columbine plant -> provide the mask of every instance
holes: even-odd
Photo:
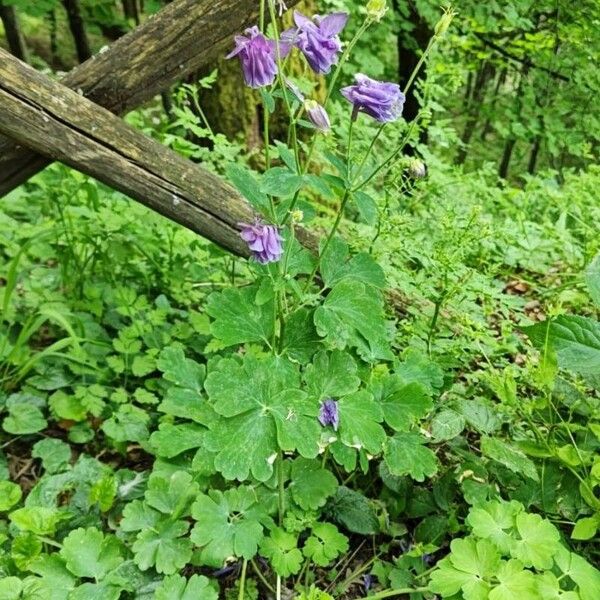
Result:
[[[215,348],[222,354],[204,369],[172,351],[159,362],[167,380],[175,383],[174,398],[202,386],[206,399],[201,412],[192,416],[196,433],[191,445],[198,449],[196,465],[206,476],[217,475],[244,485],[199,496],[180,516],[190,516],[196,522],[190,537],[201,565],[219,567],[232,558],[241,561],[239,597],[243,599],[247,566],[251,565],[264,586],[280,600],[286,587],[311,592],[311,566],[328,567],[349,548],[348,538],[337,527],[360,533],[377,533],[382,528],[363,495],[347,486],[360,468],[365,474],[377,460],[395,477],[410,476],[420,481],[436,472],[437,460],[416,424],[430,409],[434,387],[421,384],[417,367],[404,368],[392,350],[391,333],[383,308],[384,272],[367,253],[351,254],[347,244],[337,234],[349,201],[356,201],[369,181],[393,168],[410,136],[410,130],[384,161],[373,165],[372,153],[384,127],[406,128],[401,119],[406,92],[396,82],[378,81],[365,74],[355,74],[354,83],[340,89],[336,83],[360,36],[385,15],[385,2],[370,0],[366,18],[351,41],[342,42],[349,15],[342,12],[322,16],[294,13],[294,28],[280,31],[277,4],[272,0],[262,0],[260,24],[237,37],[230,58],[238,57],[247,86],[260,90],[263,106],[265,172],[259,176],[237,165],[228,169],[232,180],[258,212],[254,223],[240,223],[241,237],[246,243],[255,281],[210,295],[207,306]],[[316,254],[302,247],[300,225],[309,197],[324,196],[338,206],[333,222]],[[335,140],[339,154],[326,153],[318,171],[331,171],[322,177],[313,172],[320,137],[342,129],[332,125],[327,106],[334,95],[347,99],[347,140]],[[303,60],[316,75],[329,75],[327,97],[322,101],[305,96],[303,83],[291,80],[290,60]],[[372,119],[378,126],[373,140],[357,161],[353,152],[353,129],[357,119]],[[287,143],[272,140],[269,117],[277,109],[288,116]],[[168,442],[175,426],[164,424],[151,440],[169,456],[175,456]],[[368,519],[358,526],[344,511],[349,504],[361,503]],[[277,578],[272,585],[255,561],[258,554],[268,561]],[[190,370],[190,377],[181,377],[179,364]],[[271,22],[268,31],[265,25],[267,13]],[[406,410],[405,398],[410,398],[410,410]],[[192,415],[178,410],[180,418]]]

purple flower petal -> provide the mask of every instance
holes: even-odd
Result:
[[[355,85],[346,87],[341,90],[342,95],[353,104],[356,110],[367,114],[382,123],[394,121],[401,116],[405,100],[404,95],[397,84],[374,80],[363,74],[358,73],[355,77]]]
[[[321,406],[318,418],[319,421],[323,427],[330,425],[333,427],[334,431],[337,431],[339,426],[339,418],[338,403],[334,400],[330,398],[321,403]]]
[[[240,224],[241,228],[240,236],[248,245],[254,259],[261,264],[265,264],[278,261],[281,257],[283,253],[283,248],[282,244],[283,240],[275,226],[271,225],[267,225],[259,221],[253,224],[248,224],[244,223]]]
[[[327,16],[319,18],[319,26],[322,33],[327,36],[334,36],[339,35],[346,26],[349,16],[346,12],[338,12]]]
[[[346,24],[349,16],[345,13],[336,13],[323,17],[317,16],[312,20],[295,10],[294,20],[297,27],[295,31],[285,31],[284,40],[297,46],[305,56],[309,64],[314,71],[321,74],[329,73],[332,66],[338,62],[338,57],[342,47],[338,34],[342,31]]]
[[[236,46],[232,52],[228,54],[226,58],[232,58],[239,55],[245,80],[247,85],[253,88],[257,88],[272,84],[277,74],[276,53],[276,42],[267,39],[256,26],[246,30],[245,36],[235,36]],[[280,52],[282,57],[290,51],[292,45],[286,44],[280,44]]]

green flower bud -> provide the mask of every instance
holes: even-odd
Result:
[[[444,35],[448,29],[453,19],[457,14],[451,6],[445,9],[444,13],[436,25],[434,31],[436,37],[440,37]]]
[[[369,0],[367,7],[367,13],[369,18],[375,21],[379,22],[383,17],[386,13],[388,9],[387,4],[387,0]]]

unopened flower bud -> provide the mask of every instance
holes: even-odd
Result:
[[[408,172],[411,178],[416,179],[422,179],[426,177],[427,173],[427,167],[425,163],[419,159],[415,158],[410,161],[408,168]]]
[[[294,224],[297,224],[302,222],[304,217],[304,214],[302,210],[296,209],[291,212],[291,219]]]
[[[452,7],[447,7],[444,11],[444,13],[434,28],[434,32],[436,37],[440,37],[444,35],[448,29],[455,15],[457,14]]]
[[[383,17],[386,13],[388,9],[387,4],[387,0],[369,0],[367,7],[367,13],[369,18],[375,21],[379,22]]]
[[[331,127],[330,120],[325,108],[315,101],[313,100],[305,100],[304,107],[309,119],[315,128],[323,132],[328,132]]]

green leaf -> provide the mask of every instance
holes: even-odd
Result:
[[[521,474],[535,481],[539,481],[539,477],[534,463],[519,449],[497,438],[483,436],[480,442],[480,446],[482,454],[500,463],[510,470],[516,473]]]
[[[466,424],[465,418],[457,412],[451,409],[443,409],[431,420],[431,433],[434,440],[439,443],[440,442],[450,440],[459,435],[463,430]]]
[[[600,527],[600,513],[593,516],[579,519],[576,523],[571,534],[571,538],[577,540],[588,540],[593,538]],[[1,497],[1,491],[0,493],[0,499]]]
[[[143,377],[155,371],[156,367],[156,361],[154,357],[149,355],[136,355],[133,360],[131,367],[132,374],[136,377]]]
[[[207,436],[207,447],[216,453],[215,466],[226,479],[245,480],[250,473],[261,482],[267,480],[273,472],[273,461],[280,450],[297,451],[306,458],[315,458],[319,452],[320,428],[317,418],[318,404],[308,399],[306,393],[300,390],[300,381],[297,367],[285,359],[274,357],[256,358],[245,356],[242,363],[232,359],[222,359],[208,375],[205,386],[215,410],[222,416],[212,427]]]
[[[571,370],[584,375],[592,375],[600,373],[600,323],[590,318],[578,316],[559,316],[554,319],[522,328],[537,348],[543,351],[546,346],[546,340],[557,355],[559,364],[563,368]]]
[[[20,571],[25,571],[30,570],[31,565],[40,555],[43,549],[41,540],[34,534],[30,532],[25,532],[16,536],[13,541],[11,548],[11,557]]]
[[[327,506],[327,511],[335,521],[351,532],[363,535],[372,535],[378,533],[379,529],[379,522],[377,516],[371,503],[366,497],[359,493],[344,486],[340,486],[335,495],[330,501]]]
[[[538,591],[538,587],[536,578],[532,572],[524,569],[522,563],[516,560],[512,559],[506,562],[503,561],[498,571],[496,576],[499,581],[499,585],[495,586],[489,593],[489,600],[503,600],[526,599],[530,598],[535,599],[540,598]]]
[[[346,279],[371,285],[380,289],[385,287],[385,276],[383,270],[368,253],[360,253],[350,257],[349,248],[345,241],[340,238],[334,238],[330,243],[325,253],[321,256],[320,271],[326,286],[332,288],[341,281]]]
[[[589,265],[586,271],[585,279],[591,296],[596,306],[600,308],[600,253]]]
[[[22,598],[21,593],[23,590],[23,583],[19,578],[15,577],[3,577],[0,581],[0,600],[18,600]]]
[[[383,411],[381,407],[373,398],[369,392],[362,390],[339,399],[338,403],[339,417],[339,432],[340,440],[347,446],[359,449],[363,448],[372,454],[376,454],[380,452],[386,437],[385,431],[380,424],[383,420]]]
[[[36,534],[45,536],[54,535],[57,526],[60,521],[68,517],[67,513],[55,508],[39,506],[28,506],[16,510],[9,514],[9,518],[13,524],[23,531],[29,531]]]
[[[172,458],[188,450],[201,447],[204,443],[204,439],[207,430],[201,426],[189,423],[179,425],[175,425],[168,423],[163,423],[150,437],[150,442],[155,451],[156,455],[165,458]]]
[[[296,504],[305,510],[316,510],[324,506],[328,498],[334,494],[337,488],[338,484],[336,477],[329,471],[321,467],[318,461],[299,457],[292,462],[291,477],[291,482],[289,488],[293,499]]]
[[[101,512],[107,512],[113,505],[116,497],[117,489],[117,483],[113,473],[109,473],[94,483],[91,487],[88,496],[88,503],[92,506],[97,504]]]
[[[300,570],[303,560],[302,552],[297,547],[297,536],[287,532],[278,527],[274,527],[271,531],[269,536],[263,539],[260,545],[260,554],[269,560],[274,571],[281,577],[287,577],[297,574]]]
[[[70,446],[61,440],[53,438],[46,438],[39,441],[33,446],[32,453],[32,457],[41,459],[43,466],[47,473],[57,473],[67,469],[71,458],[71,450]]]
[[[257,291],[256,285],[242,288],[227,288],[220,292],[215,292],[208,297],[206,311],[214,320],[212,324],[212,334],[226,346],[236,345],[249,342],[261,342],[269,344],[273,335],[274,323],[274,312],[272,299],[260,305],[256,304],[255,299]]]
[[[166,347],[161,352],[157,361],[157,367],[163,374],[164,379],[173,383],[179,387],[194,391],[200,396],[202,392],[202,386],[205,376],[205,367],[186,357],[181,347]]]
[[[184,471],[176,471],[169,476],[165,476],[161,474],[154,474],[150,477],[145,495],[146,502],[151,507],[159,511],[176,519],[188,514],[188,509],[199,490],[198,484],[192,480],[192,476]]]
[[[391,474],[397,476],[409,475],[417,481],[424,481],[426,477],[432,477],[437,472],[438,464],[436,456],[429,448],[425,447],[426,440],[422,435],[415,433],[396,433],[393,437],[388,438],[384,450],[384,460]]]
[[[311,535],[307,539],[303,548],[303,553],[308,559],[309,557],[316,566],[326,567],[339,556],[347,551],[349,547],[348,538],[339,532],[335,526],[329,523],[319,523],[312,527]]]
[[[173,575],[165,577],[155,592],[155,600],[218,600],[218,593],[210,586],[210,582],[206,577],[199,575],[193,575],[189,580],[179,575]]]
[[[374,225],[376,224],[379,213],[376,201],[371,196],[364,192],[359,191],[352,194],[361,218],[364,222],[370,225]]]
[[[553,558],[560,547],[560,534],[554,525],[537,514],[522,513],[516,515],[516,526],[521,539],[516,541],[511,548],[511,555],[522,562],[527,567],[533,567],[539,570],[552,568]]]
[[[385,421],[391,427],[397,431],[408,431],[416,421],[426,416],[433,407],[433,403],[425,386],[419,382],[406,383],[399,375],[392,375],[387,377],[373,386],[375,396],[379,401],[383,409]]]
[[[429,359],[427,355],[415,349],[409,348],[403,355],[404,360],[396,367],[395,372],[405,383],[420,383],[424,385],[430,394],[442,388],[444,383],[444,375],[443,371],[439,365]]]
[[[19,502],[22,496],[22,491],[19,485],[8,481],[0,481],[0,512],[4,512],[10,510],[13,506]]]
[[[467,520],[475,536],[488,539],[504,554],[509,554],[515,537],[516,517],[519,513],[523,512],[524,508],[522,504],[514,500],[509,502],[499,501],[488,502],[482,505],[471,508]]]
[[[216,490],[210,491],[208,495],[200,494],[192,507],[192,516],[197,521],[191,533],[192,542],[201,548],[201,559],[204,565],[220,567],[228,557],[235,556],[250,559],[256,555],[259,544],[264,536],[263,530],[264,525],[271,522],[264,508],[259,502],[254,491],[249,487],[242,486],[222,492]]]
[[[268,195],[278,197],[291,197],[299,190],[303,183],[302,176],[295,174],[286,167],[272,167],[263,174],[260,187],[261,192]]]
[[[453,540],[450,545],[451,553],[448,558],[444,559],[438,563],[438,568],[432,573],[429,588],[432,592],[440,594],[444,597],[454,596],[462,590],[466,598],[487,600],[490,587],[488,580],[495,575],[501,564],[500,555],[493,545],[487,540],[475,540],[466,538]]]
[[[360,381],[357,375],[357,367],[353,358],[347,353],[336,350],[330,353],[322,351],[315,356],[312,363],[306,367],[304,378],[309,395],[319,401],[328,398],[335,398],[350,394],[358,389]]]
[[[557,566],[564,575],[567,576],[577,584],[579,594],[582,600],[597,600],[600,596],[600,571],[587,562],[584,558],[574,553],[569,552],[565,547],[559,545],[559,549],[554,558]]]
[[[327,296],[323,304],[316,309],[314,319],[319,335],[323,336],[329,344],[340,349],[348,347],[355,347],[362,358],[368,362],[373,362],[379,359],[389,360],[394,359],[389,347],[389,342],[383,310],[383,303],[380,293],[360,282],[344,280],[338,283]]]
[[[47,427],[47,422],[39,408],[31,404],[14,404],[9,407],[9,414],[4,420],[2,425],[4,430],[10,434],[19,435],[23,435],[35,433],[44,429]]]
[[[69,571],[80,578],[92,578],[98,581],[104,578],[107,573],[115,568],[124,560],[121,554],[121,545],[115,536],[111,535],[104,536],[102,532],[93,527],[86,529],[80,528],[74,530],[64,539],[60,554],[64,560]]]
[[[176,573],[188,563],[192,555],[192,545],[190,539],[181,537],[187,533],[189,524],[184,521],[174,521],[165,520],[159,522],[151,529],[144,530],[139,533],[132,547],[135,562],[143,572],[154,566],[157,572],[169,575]]]
[[[317,333],[313,318],[313,311],[305,308],[301,308],[296,311],[287,319],[284,334],[284,349],[291,360],[299,362],[303,364],[308,362],[318,349],[322,347],[321,340]]]
[[[117,442],[136,441],[143,441],[148,438],[149,434],[147,425],[150,419],[150,415],[144,410],[131,404],[125,404],[120,406],[114,414],[102,424],[102,430],[111,438]]]
[[[254,173],[243,166],[233,163],[226,166],[225,171],[228,179],[236,188],[250,203],[256,209],[264,214],[268,214],[270,207],[269,201],[267,195],[260,190],[260,186]]]
[[[119,524],[121,530],[127,532],[137,531],[154,528],[161,519],[161,515],[155,510],[148,506],[148,504],[139,500],[135,500],[125,506],[123,512],[123,517]]]

